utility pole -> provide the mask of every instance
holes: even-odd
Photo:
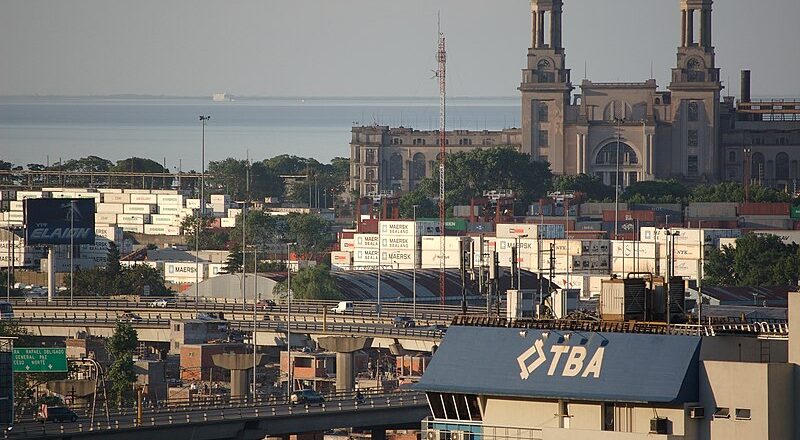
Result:
[[[439,86],[439,144],[440,148],[439,157],[439,212],[440,242],[440,273],[439,286],[441,302],[444,306],[446,297],[445,286],[446,271],[445,258],[446,249],[445,244],[445,228],[446,214],[445,191],[446,133],[446,56],[445,39],[444,35],[441,31],[440,18],[437,21],[438,45],[437,57],[438,68],[436,74]]]
[[[205,128],[207,121],[211,119],[211,116],[207,115],[200,115],[199,120],[201,121],[202,129],[201,158],[201,172],[200,195],[200,211],[198,221],[196,222],[195,237],[195,269],[196,273],[195,294],[195,312],[199,311],[199,236],[202,222],[204,221],[204,212],[205,208],[204,189],[205,147]]]

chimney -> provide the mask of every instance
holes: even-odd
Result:
[[[751,102],[751,91],[750,82],[751,70],[741,70],[740,100],[742,102]]]

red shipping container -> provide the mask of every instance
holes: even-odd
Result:
[[[651,210],[647,211],[643,210],[632,211],[630,210],[620,210],[618,217],[619,221],[637,220],[641,222],[656,222],[656,217],[655,212]],[[615,211],[611,210],[603,210],[603,221],[607,222],[611,222],[615,221]]]
[[[790,203],[754,203],[742,203],[739,207],[738,215],[766,215],[789,216],[790,212]]]
[[[378,219],[373,219],[371,220],[365,220],[358,223],[357,228],[358,233],[378,233]]]

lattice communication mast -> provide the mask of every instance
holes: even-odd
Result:
[[[438,25],[438,40],[437,61],[438,65],[436,76],[438,80],[439,88],[440,107],[439,116],[439,144],[440,148],[439,157],[439,217],[440,239],[440,253],[439,257],[440,263],[440,292],[441,304],[445,304],[445,280],[446,276],[445,267],[445,254],[446,250],[445,243],[445,224],[446,216],[445,193],[445,171],[446,149],[446,59],[445,38],[440,25]]]

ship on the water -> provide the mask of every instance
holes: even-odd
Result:
[[[234,100],[234,96],[228,93],[214,93],[212,96],[212,100],[215,102],[229,102]]]

